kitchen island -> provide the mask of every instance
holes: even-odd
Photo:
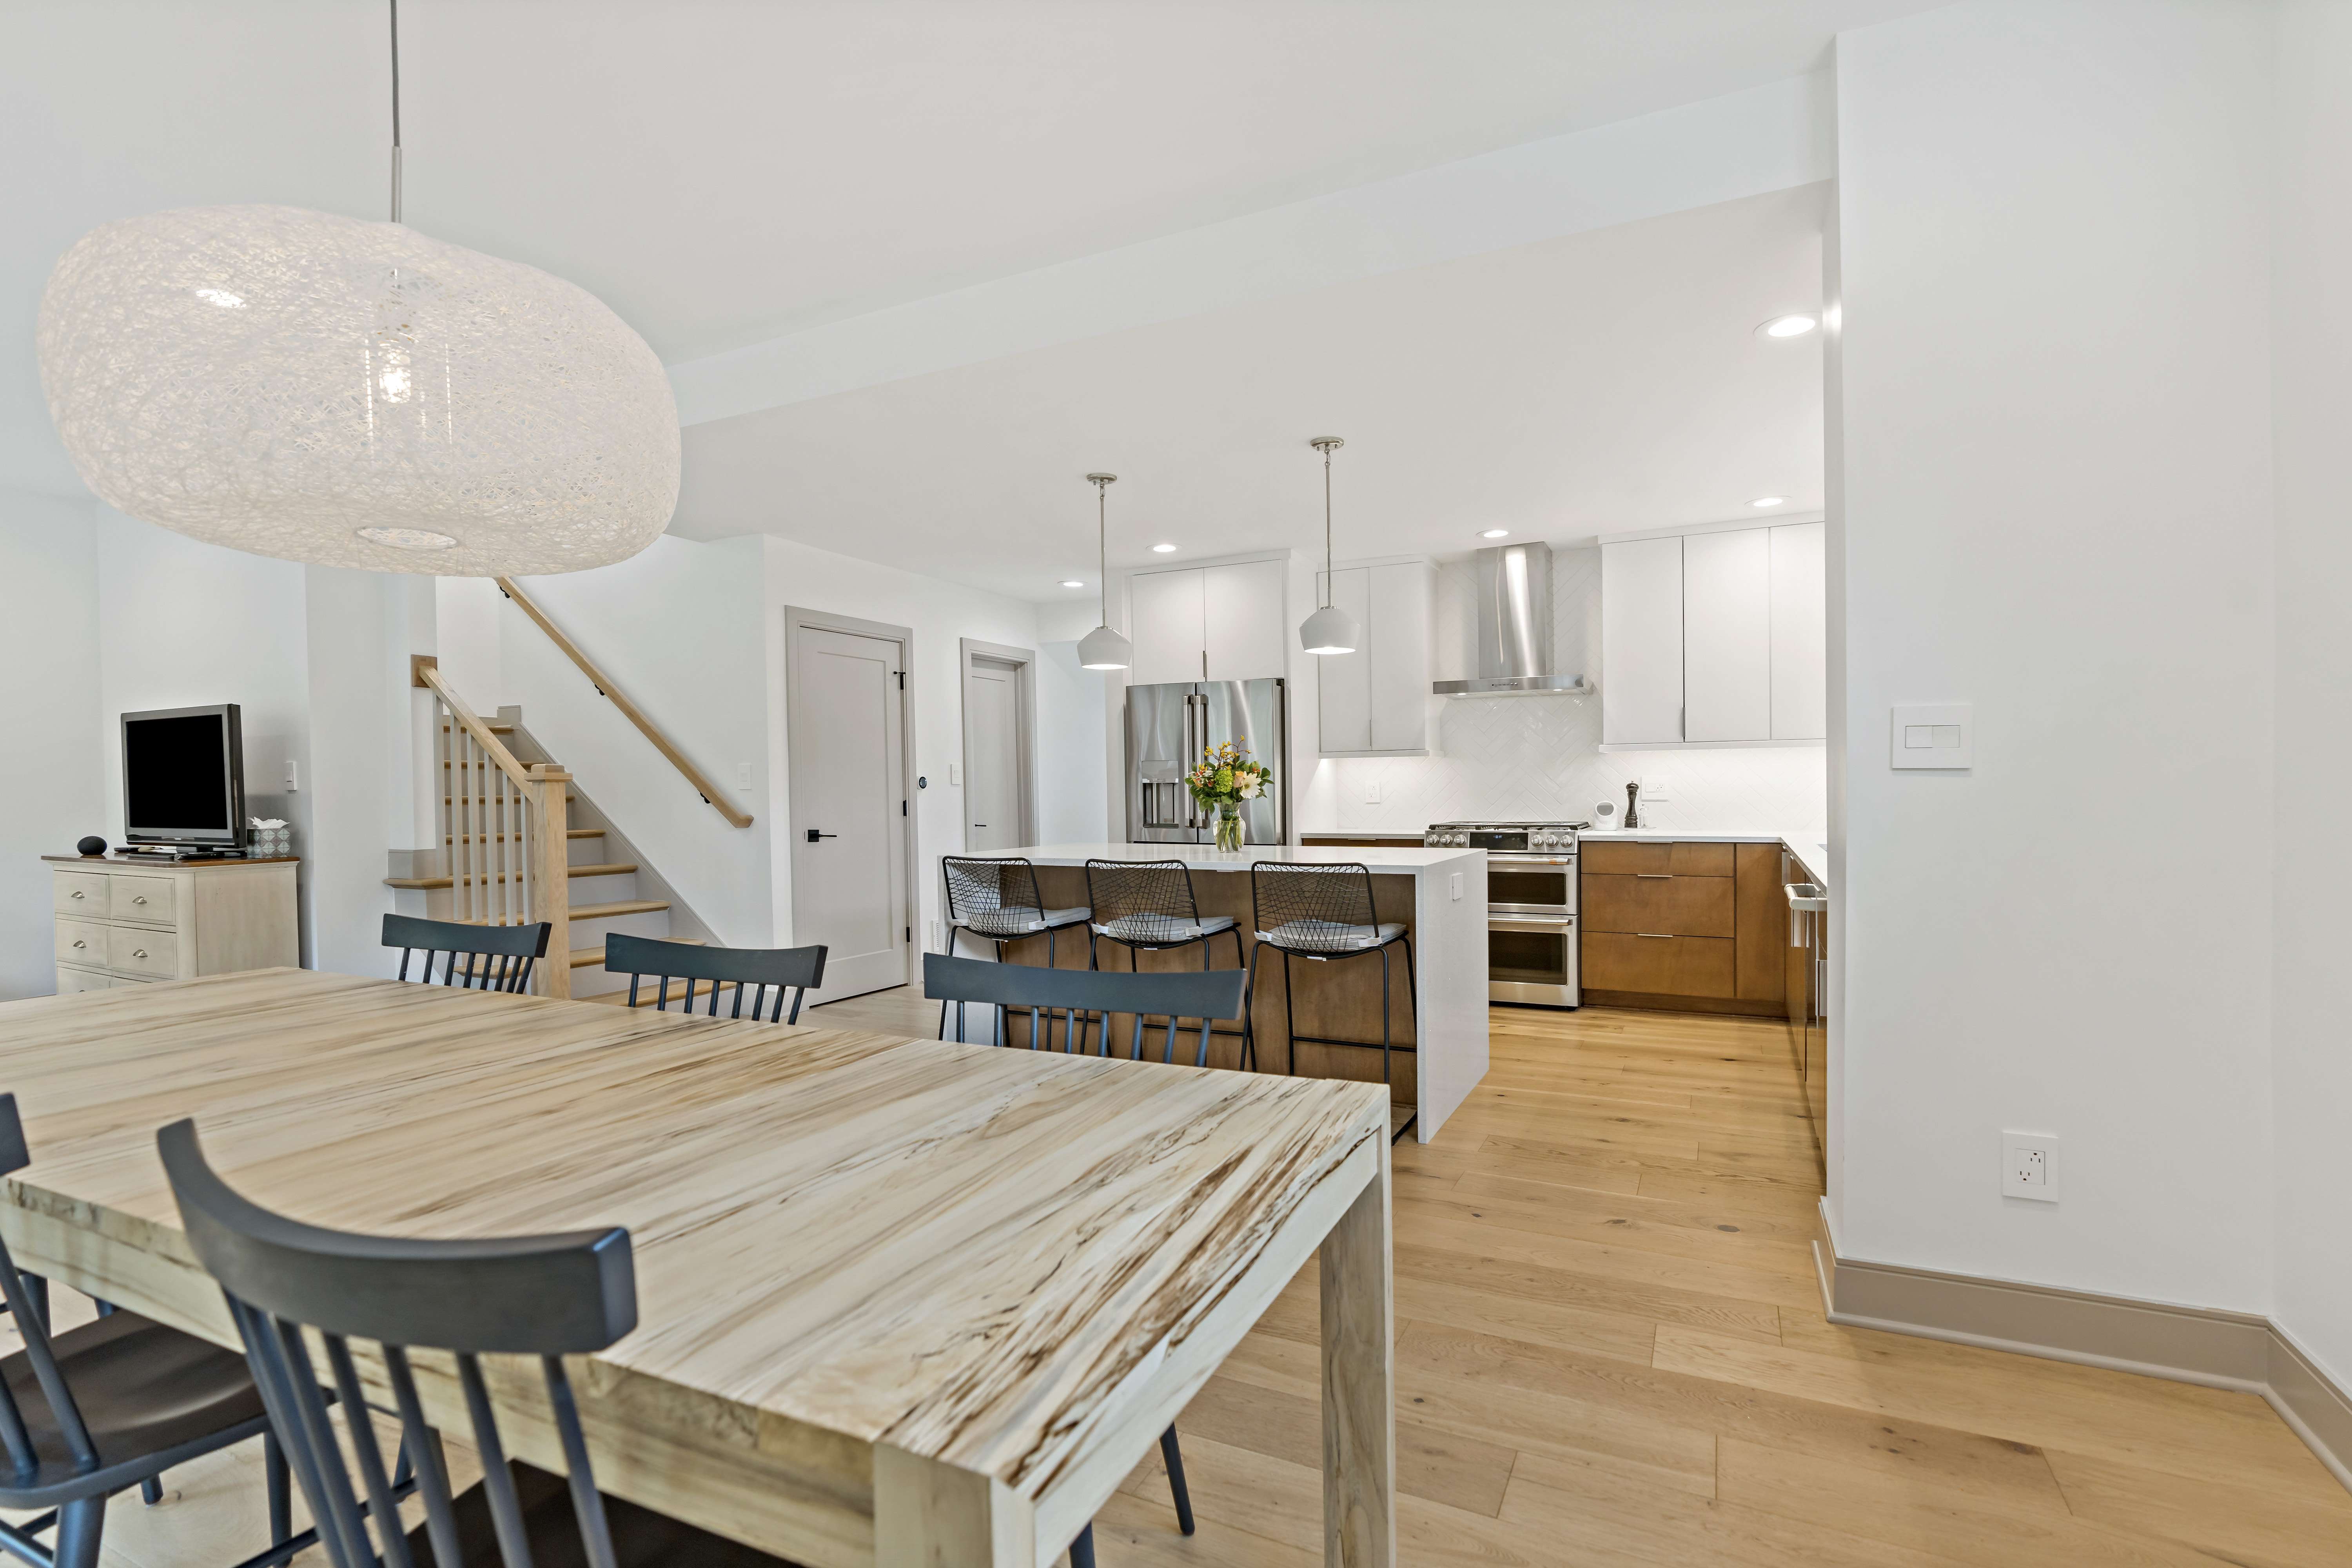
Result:
[[[1267,845],[1224,852],[1207,845],[1098,842],[1033,846],[982,858],[1026,857],[1033,864],[1047,907],[1087,905],[1087,860],[1181,861],[1188,866],[1202,915],[1231,915],[1241,931],[1240,964],[1246,966],[1254,942],[1250,868],[1260,861],[1310,864],[1362,863],[1370,871],[1377,918],[1406,925],[1417,986],[1409,991],[1404,964],[1391,962],[1390,1024],[1393,1044],[1412,1048],[1392,1055],[1392,1121],[1400,1130],[1409,1122],[1422,1142],[1430,1142],[1487,1071],[1486,854],[1478,850]],[[1381,1076],[1380,960],[1369,956],[1332,961],[1293,960],[1297,996],[1286,996],[1282,964],[1272,952],[1259,965],[1253,1007],[1259,1071],[1374,1082]],[[1203,966],[1202,947],[1137,953],[1141,969],[1196,969]],[[1232,1068],[1241,1065],[1240,1024],[1223,1026],[1212,1038],[1210,1065]],[[1069,932],[1053,945],[1059,967],[1086,967],[1089,956],[1082,932]],[[1007,945],[1008,960],[1042,965],[1047,961],[1048,942],[1037,936]],[[1206,943],[1207,967],[1234,967],[1236,945],[1222,932]],[[1289,1041],[1286,1020],[1294,1011],[1299,1033],[1372,1042],[1365,1047]],[[1098,949],[1104,968],[1126,968],[1129,950],[1106,940]],[[958,948],[968,956],[987,956],[992,945],[967,936]]]

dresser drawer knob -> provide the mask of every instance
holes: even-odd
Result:
[[[132,956],[142,959],[148,956],[146,950],[142,948],[133,949]]]
[[[84,890],[71,890],[69,896],[78,900],[82,899],[86,896]]]
[[[132,902],[136,904],[144,904],[149,901],[145,895],[134,895]]]
[[[86,948],[88,945],[86,939],[77,939],[72,943],[72,946],[77,949]]]

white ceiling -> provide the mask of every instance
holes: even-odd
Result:
[[[402,16],[408,223],[435,235],[552,269],[604,297],[672,363],[835,318],[1476,152],[1716,96],[1818,68],[1834,31],[1923,8],[1917,0],[853,0],[790,4],[710,0],[408,0]],[[0,17],[0,484],[76,490],[39,399],[30,327],[49,265],[79,233],[111,217],[194,203],[283,202],[373,217],[384,210],[387,73],[382,0],[8,0]]]
[[[1109,497],[1112,568],[1281,546],[1322,549],[1321,472],[1308,438],[1336,433],[1349,443],[1333,459],[1339,555],[1468,550],[1486,527],[1546,540],[1746,516],[1756,496],[1787,496],[1781,517],[1822,505],[1822,438],[1820,338],[1761,340],[1753,329],[1769,317],[1819,302],[1823,186],[1810,186],[1365,280],[688,427],[677,533],[704,538],[760,530],[1034,599],[1079,596],[1055,586],[1065,576],[1097,583],[1093,469],[1119,473]]]

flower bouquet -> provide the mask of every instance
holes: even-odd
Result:
[[[1264,797],[1272,786],[1271,769],[1230,743],[1204,748],[1201,762],[1185,776],[1186,784],[1198,808],[1214,811],[1216,818],[1215,844],[1221,850],[1239,850],[1246,837],[1240,809],[1241,802]]]

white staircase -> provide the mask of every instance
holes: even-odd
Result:
[[[626,998],[627,977],[604,972],[605,940],[614,934],[700,943],[711,941],[711,934],[657,874],[651,871],[575,779],[565,790],[568,824],[564,854],[571,949],[565,959],[550,953],[549,961],[567,963],[571,997],[620,1002]],[[420,874],[385,879],[395,892],[395,912],[436,919],[481,919],[487,906],[493,920],[506,905],[504,887],[512,873],[497,868],[459,877],[449,871],[463,830],[486,849],[495,867],[505,814],[489,796],[475,796],[471,822],[462,792],[445,790],[442,811],[442,856],[436,864],[412,866]],[[509,707],[481,723],[520,763],[552,763],[524,727],[519,709]]]

